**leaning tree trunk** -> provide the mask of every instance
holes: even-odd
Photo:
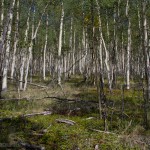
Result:
[[[96,1],[98,14],[99,22],[99,30],[100,34],[99,49],[99,72],[97,71],[97,67],[96,65],[97,79],[97,91],[98,95],[99,107],[100,118],[102,119],[102,105],[101,107],[102,99],[102,95],[101,82],[100,82],[103,77],[102,78],[102,73],[101,71],[103,70],[103,66],[102,51],[102,35],[103,37],[102,32],[101,22],[100,9],[99,4],[97,0]],[[98,58],[98,53],[97,56]]]
[[[37,26],[35,32],[32,30],[32,35],[28,50],[29,55],[28,53],[28,55],[26,67],[26,71],[24,79],[24,92],[26,90],[27,86],[27,82],[29,70],[29,67],[32,56],[33,42],[36,38],[37,36],[38,31],[42,21],[43,17],[44,14],[49,4],[49,2],[45,7],[42,14]]]
[[[100,11],[100,7],[98,1],[99,0],[96,0],[97,10],[98,11],[99,25],[100,37],[101,41],[99,42],[102,42],[105,52],[105,64],[107,72],[107,76],[109,85],[109,89],[111,92],[112,87],[111,76],[110,72],[109,57],[109,53],[106,47],[106,44],[103,37],[102,31],[101,18]],[[101,63],[103,63],[102,56],[100,56],[102,62]],[[100,50],[100,55],[102,55],[101,48]],[[102,68],[102,64],[101,65]]]

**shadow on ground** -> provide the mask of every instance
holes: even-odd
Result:
[[[18,146],[18,142],[26,142],[30,144],[31,140],[33,137],[33,135],[31,133],[34,131],[38,131],[42,129],[44,127],[41,124],[33,122],[26,118],[18,118],[20,117],[9,120],[5,120],[1,122],[0,123],[0,141],[1,145],[0,149],[3,150],[5,150],[10,149],[2,146],[3,142],[5,145],[5,142],[7,146],[10,145],[14,146],[13,147],[13,149],[20,150],[20,146]],[[36,139],[34,136],[34,141],[36,141]],[[24,140],[26,141],[21,141]]]

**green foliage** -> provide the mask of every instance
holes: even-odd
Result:
[[[116,0],[101,0],[101,5],[104,7],[111,7],[109,8],[114,7],[115,3],[116,5],[118,1]]]

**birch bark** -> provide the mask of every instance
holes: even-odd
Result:
[[[4,14],[4,0],[1,0],[1,11],[0,26],[0,97],[1,99],[2,87],[2,72],[3,74],[2,68],[3,64],[2,66],[3,62],[3,28]]]
[[[143,0],[142,3],[142,13],[143,29],[143,36],[142,47],[144,55],[145,70],[145,74],[146,88],[146,95],[144,99],[144,124],[146,129],[150,128],[149,127],[147,112],[148,110],[147,111],[148,107],[148,103],[150,99],[150,59],[148,47],[148,38],[147,23],[146,8],[147,5],[146,0]]]
[[[8,18],[9,16],[9,21],[7,29],[6,43],[5,46],[6,50],[5,51],[5,59],[3,71],[3,76],[2,87],[2,91],[8,90],[7,89],[7,81],[8,67],[9,60],[10,46],[11,35],[12,29],[13,14],[13,10],[15,5],[16,0],[13,0],[11,4],[9,15]]]
[[[33,42],[36,38],[37,36],[38,31],[42,21],[42,18],[49,4],[49,2],[45,7],[42,14],[40,19],[35,30],[35,33],[32,29],[32,37],[29,45],[28,52],[29,54],[28,55],[26,69],[24,80],[24,92],[26,90],[27,86],[27,82],[29,70],[29,66],[32,56]]]
[[[46,72],[45,74],[46,70],[45,72],[46,68],[46,52],[47,48],[48,36],[48,16],[47,14],[46,28],[45,42],[44,50],[43,55],[43,78],[45,81],[45,76]]]
[[[73,47],[72,51],[73,49],[72,54],[72,65],[73,63],[72,72],[73,76],[75,73],[75,65],[76,67],[75,62],[75,50],[76,46],[75,48],[76,42],[76,33],[74,29],[73,42]]]
[[[0,35],[1,37],[0,38],[2,39],[3,28],[4,16],[4,0],[1,0],[1,14],[0,27]]]
[[[27,49],[26,48],[22,50],[21,56],[21,60],[20,73],[20,82],[21,80],[20,84],[20,88],[22,91],[23,87],[23,80],[24,74],[25,60],[26,60],[25,56],[25,52]],[[25,31],[24,44],[27,45],[28,39],[28,35],[30,27],[30,22],[29,24],[30,18],[30,12],[31,8],[29,8],[29,11],[27,20],[26,24],[27,26]]]
[[[128,19],[128,37],[127,52],[127,61],[126,76],[126,81],[127,89],[130,89],[130,65],[131,51],[131,20],[129,14],[129,0],[127,0],[126,9],[126,16]]]
[[[58,50],[58,84],[61,85],[61,77],[62,71],[61,68],[62,70],[61,65],[61,60],[62,46],[62,39],[63,27],[64,13],[63,2],[62,5],[62,10],[61,14],[60,27],[59,37]]]
[[[105,51],[105,62],[104,60],[105,64],[107,72],[108,81],[109,85],[109,89],[111,90],[112,89],[112,85],[110,73],[109,59],[109,55],[108,51],[106,47],[106,44],[103,37],[102,31],[101,20],[100,11],[100,7],[98,1],[99,0],[96,0],[97,9],[98,13],[99,23],[100,39],[100,48],[101,48],[101,43],[102,43]],[[101,54],[100,59],[102,59],[102,50],[103,49],[100,49],[100,54],[100,56]],[[102,62],[101,61],[101,66],[102,66]],[[100,60],[102,61],[104,61],[102,60]]]
[[[11,70],[11,77],[13,80],[14,70],[15,68],[16,54],[17,49],[19,38],[18,39],[19,34],[18,36],[19,32],[18,34],[19,19],[19,0],[17,2],[17,10],[16,23],[15,31],[14,42],[14,49],[12,61]]]

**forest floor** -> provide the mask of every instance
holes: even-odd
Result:
[[[121,150],[130,149],[141,150],[150,149],[150,130],[144,130],[143,117],[144,116],[143,105],[144,101],[142,88],[133,83],[134,86],[129,90],[122,91],[121,86],[121,78],[116,87],[111,93],[107,88],[104,89],[106,97],[107,105],[105,112],[107,120],[99,118],[99,113],[97,95],[96,87],[88,83],[84,83],[82,77],[78,76],[63,82],[60,88],[55,82],[47,80],[48,81],[39,81],[39,79],[35,77],[33,82],[47,87],[42,88],[31,85],[29,85],[27,91],[18,91],[13,81],[9,83],[9,90],[3,95],[5,99],[0,101],[0,149],[14,149],[18,150],[25,149],[36,149],[57,150],[106,150]],[[147,116],[150,122],[150,109]],[[122,107],[124,102],[124,109]],[[106,127],[108,131],[105,131]]]

